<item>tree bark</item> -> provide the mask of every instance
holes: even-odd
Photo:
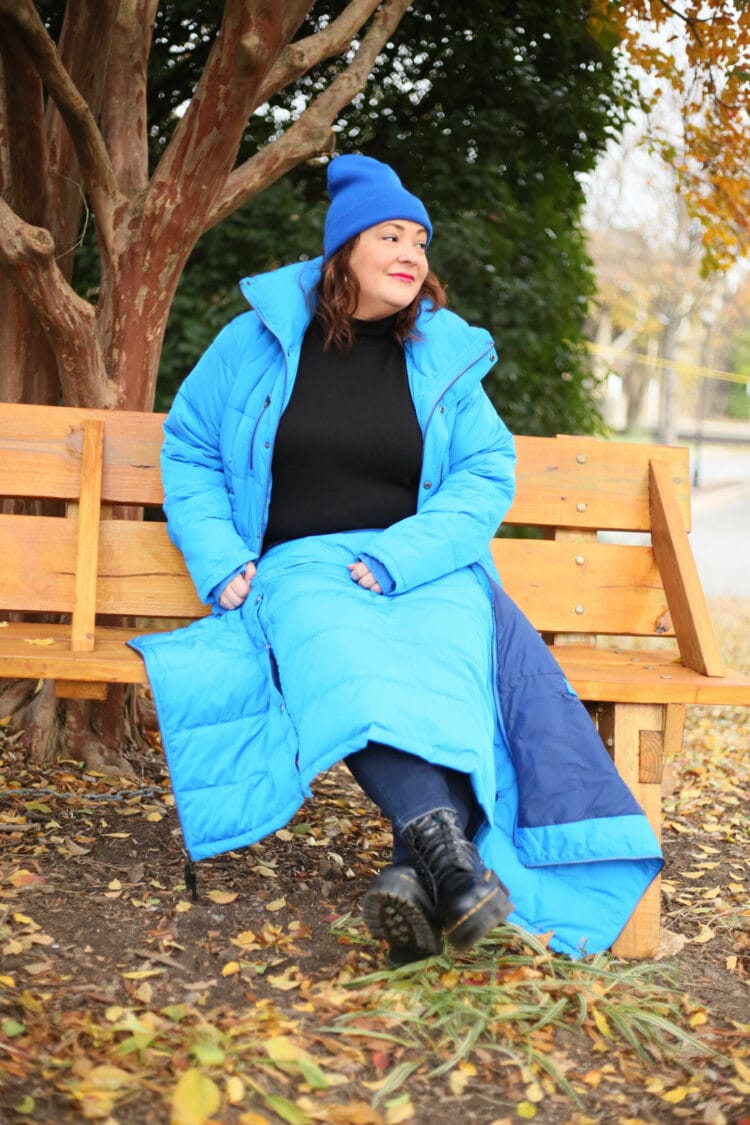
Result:
[[[112,50],[117,41],[115,17],[118,9],[117,0],[68,0],[60,38],[59,53],[60,62],[96,120],[100,116],[111,69]],[[55,241],[57,262],[63,277],[68,281],[72,279],[76,248],[80,239],[82,218],[86,209],[81,170],[72,137],[54,100],[50,99],[47,106],[44,123],[49,172],[48,227]]]

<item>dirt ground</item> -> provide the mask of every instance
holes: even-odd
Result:
[[[459,1032],[453,1057],[443,1035],[451,999],[460,1017],[464,984],[503,986],[502,998],[523,978],[547,988],[544,952],[529,953],[513,932],[499,931],[471,955],[438,958],[426,969],[392,974],[358,919],[358,902],[374,870],[387,861],[389,837],[384,825],[341,767],[318,779],[313,797],[286,828],[249,849],[199,863],[197,901],[186,887],[180,831],[159,746],[137,763],[141,778],[135,783],[88,775],[74,762],[41,772],[27,768],[20,732],[0,726],[0,1122],[73,1122],[97,1120],[116,1125],[254,1125],[321,1121],[353,1125],[454,1122],[501,1125],[526,1119],[556,1125],[687,1121],[713,1125],[750,1125],[750,717],[745,709],[693,709],[682,754],[670,764],[665,795],[664,937],[657,971],[665,1019],[678,1021],[688,1038],[660,1054],[657,1039],[642,1058],[620,1023],[595,1006],[597,988],[574,983],[547,987],[559,1003],[575,994],[582,1016],[522,1025],[495,1013],[480,1035]],[[750,672],[750,602],[718,601],[712,606],[727,662]],[[564,1089],[538,1060],[555,1059],[568,1087]],[[644,1002],[634,987],[631,1006]]]

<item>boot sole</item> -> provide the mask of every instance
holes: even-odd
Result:
[[[458,919],[445,929],[445,937],[458,951],[467,949],[504,921],[514,908],[508,897],[499,885],[491,889],[489,893]]]
[[[387,887],[377,887],[368,891],[363,900],[362,909],[363,919],[372,936],[387,940],[398,961],[405,959],[405,951],[413,951],[414,957],[406,959],[422,959],[442,952],[442,942],[431,921],[413,897],[414,893],[410,880],[404,880],[403,888],[399,887],[396,879],[390,879]]]

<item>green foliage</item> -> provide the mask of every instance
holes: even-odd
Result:
[[[548,1078],[580,1106],[582,1102],[560,1063],[564,1053],[558,1035],[585,1035],[597,1045],[595,1056],[605,1051],[610,1059],[624,1048],[648,1066],[677,1067],[687,1074],[699,1070],[707,1059],[720,1057],[693,1032],[688,1014],[674,990],[674,973],[667,965],[650,962],[623,964],[605,952],[577,961],[550,953],[538,938],[506,923],[482,940],[466,959],[444,955],[351,979],[346,986],[361,997],[357,1011],[343,1011],[325,1031],[342,1035],[390,1017],[391,1029],[378,1037],[396,1044],[405,1060],[386,1078],[387,1094],[392,1096],[418,1067],[431,1066],[427,1076],[433,1080],[482,1056],[501,1058],[538,1082]],[[337,933],[347,932],[346,918],[336,924]],[[374,1105],[386,1095],[378,1090]]]
[[[738,332],[733,341],[728,358],[729,368],[750,381],[750,328],[745,327]],[[728,390],[726,406],[726,412],[729,417],[738,420],[745,421],[750,420],[750,383],[731,383]]]
[[[409,187],[424,198],[437,229],[429,260],[449,290],[451,307],[471,321],[486,326],[496,339],[501,359],[487,385],[501,414],[516,433],[590,432],[601,427],[593,399],[593,380],[583,340],[583,321],[593,282],[578,220],[583,199],[579,176],[593,165],[606,140],[622,126],[627,96],[615,83],[611,46],[605,48],[590,35],[587,3],[499,2],[472,6],[454,0],[425,0],[409,10],[367,87],[337,124],[338,152],[362,151],[393,164]],[[184,374],[228,316],[245,307],[235,288],[240,277],[318,252],[326,200],[324,166],[317,162],[295,169],[236,216],[204,236],[187,267],[168,326],[160,374],[159,403],[166,406]],[[162,145],[177,105],[197,78],[206,47],[196,28],[222,5],[205,1],[180,18],[181,3],[167,5],[159,33],[165,44],[188,31],[196,36],[194,49],[168,58],[167,71],[154,86],[155,144]],[[279,112],[292,103],[288,91],[249,123],[245,152],[252,152],[278,128]],[[327,63],[301,80],[294,93],[302,106],[341,63]],[[318,24],[343,7],[331,0],[314,5]]]
[[[392,43],[381,55],[365,90],[336,124],[338,152],[362,151],[393,164],[408,186],[425,199],[436,230],[429,261],[448,288],[451,307],[470,321],[488,327],[496,341],[501,359],[486,383],[500,413],[514,431],[535,434],[596,431],[601,425],[594,401],[594,382],[584,343],[583,322],[594,284],[579,223],[583,197],[579,177],[593,166],[606,141],[621,128],[630,98],[613,71],[613,43],[591,34],[589,0],[532,0],[473,5],[457,0],[421,0],[407,12]],[[319,253],[326,202],[324,164],[315,161],[297,168],[201,239],[184,272],[167,327],[157,388],[157,408],[166,409],[188,370],[226,321],[247,307],[237,287],[241,277]],[[222,0],[173,0],[159,4],[149,76],[149,114],[152,170],[168,142],[182,104],[191,96],[204,66],[224,9]],[[263,107],[248,124],[239,159],[252,155],[325,86],[346,60],[328,60]],[[90,298],[96,291],[96,253],[90,239],[76,258],[76,286]],[[310,34],[342,10],[345,0],[318,0],[298,36]],[[45,0],[39,6],[54,33],[59,29],[63,0]]]

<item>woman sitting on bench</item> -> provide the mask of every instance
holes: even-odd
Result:
[[[427,264],[432,225],[424,205],[386,165],[357,154],[331,161],[323,256],[242,282],[251,309],[224,329],[182,386],[167,421],[162,465],[169,530],[213,615],[180,631],[134,642],[146,658],[186,841],[194,859],[248,844],[285,824],[305,798],[315,775],[341,759],[394,828],[394,863],[374,878],[363,900],[363,920],[398,963],[440,952],[444,938],[459,949],[470,947],[508,916],[531,930],[554,931],[552,946],[575,955],[610,945],[660,865],[658,845],[644,816],[617,775],[590,720],[540,638],[499,587],[487,545],[513,500],[514,442],[480,384],[497,357],[490,336],[447,310],[445,292]]]

